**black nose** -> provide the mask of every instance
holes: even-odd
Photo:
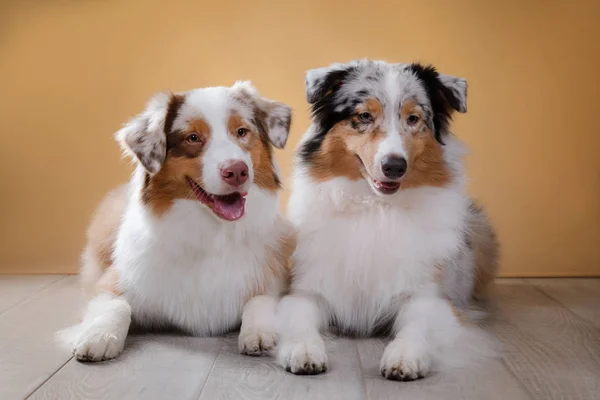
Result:
[[[390,179],[397,179],[403,176],[407,169],[407,162],[405,158],[400,156],[394,155],[388,155],[383,158],[381,165],[382,171],[385,176]]]

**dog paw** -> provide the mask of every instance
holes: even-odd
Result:
[[[418,346],[414,346],[399,339],[396,339],[387,346],[382,357],[380,367],[382,376],[387,379],[401,381],[411,381],[423,378],[429,373],[430,367],[430,358],[426,351]]]
[[[125,336],[105,329],[96,328],[92,326],[81,333],[74,347],[73,353],[78,361],[96,362],[103,361],[115,358],[123,351],[125,339]]]
[[[327,370],[327,356],[324,341],[320,337],[313,340],[302,342],[294,342],[280,343],[278,354],[279,363],[289,372],[299,375],[312,375],[322,373]]]
[[[265,328],[251,328],[247,329],[243,329],[240,333],[238,340],[239,351],[243,354],[253,356],[259,356],[269,352],[274,349],[277,343],[277,334],[273,329]]]

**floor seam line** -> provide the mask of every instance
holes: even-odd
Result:
[[[578,319],[594,327],[596,327],[596,324],[581,316],[576,313],[560,301],[557,298],[546,292],[541,288],[534,283],[530,282],[526,280],[527,283],[545,296],[559,305],[564,309],[570,314],[574,316]]]
[[[73,358],[73,356],[72,356],[68,358],[66,362],[65,362],[55,371],[47,378],[42,382],[32,391],[26,396],[25,395],[25,400],[29,399],[32,395],[36,392],[51,379],[69,363]]]
[[[351,341],[354,345],[355,350],[358,362],[358,365],[360,370],[360,374],[363,384],[363,391],[365,396],[364,399],[369,400],[369,397],[367,392],[365,374],[362,361],[358,347],[358,341]]]
[[[226,343],[222,338],[221,340],[222,342],[218,352],[213,362],[205,380],[201,388],[199,393],[198,400],[200,399],[208,381],[211,375],[212,374],[217,361],[221,354]]]
[[[65,279],[71,275],[65,275],[58,279],[47,284],[42,286],[39,290],[30,296],[23,299],[6,309],[0,312],[0,317],[8,312],[12,310],[16,307],[25,303],[37,297],[42,293],[46,292],[46,291]]]
[[[530,391],[528,388],[519,378],[512,370],[504,357],[501,357],[501,363],[505,370],[510,374],[529,397],[531,400],[535,399],[535,396]]]

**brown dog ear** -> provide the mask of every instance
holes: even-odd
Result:
[[[148,102],[145,111],[139,114],[128,121],[123,128],[116,132],[115,137],[126,155],[130,156],[136,160],[152,175],[157,173],[160,169],[166,158],[166,126],[169,119],[171,125],[176,114],[173,117],[171,110],[180,106],[183,101],[183,96],[166,93],[158,93]]]
[[[255,108],[255,114],[256,122],[261,128],[265,130],[270,142],[279,149],[284,148],[289,135],[291,125],[292,111],[290,107],[283,103],[271,100],[261,96],[253,85],[248,81],[236,82],[234,88],[241,92],[243,98],[249,99]]]

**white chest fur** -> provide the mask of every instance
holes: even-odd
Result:
[[[172,325],[199,335],[215,334],[229,331],[240,324],[243,306],[260,280],[265,264],[267,246],[274,245],[277,239],[270,228],[277,217],[276,197],[253,188],[248,196],[245,216],[240,221],[230,222],[218,220],[195,201],[178,200],[164,216],[157,218],[135,199],[130,202],[118,237],[115,252],[115,266],[119,272],[120,288],[131,307],[134,320],[144,324]]]
[[[359,332],[369,333],[378,321],[387,319],[398,311],[398,302],[417,291],[436,290],[435,280],[439,264],[458,252],[462,242],[468,201],[460,192],[450,189],[427,188],[402,191],[390,199],[381,199],[370,193],[366,182],[354,182],[341,178],[318,184],[308,181],[308,177],[296,176],[295,189],[290,202],[289,214],[292,221],[299,229],[298,246],[294,256],[296,279],[293,284],[295,290],[314,292],[324,298],[338,325],[357,328]]]

